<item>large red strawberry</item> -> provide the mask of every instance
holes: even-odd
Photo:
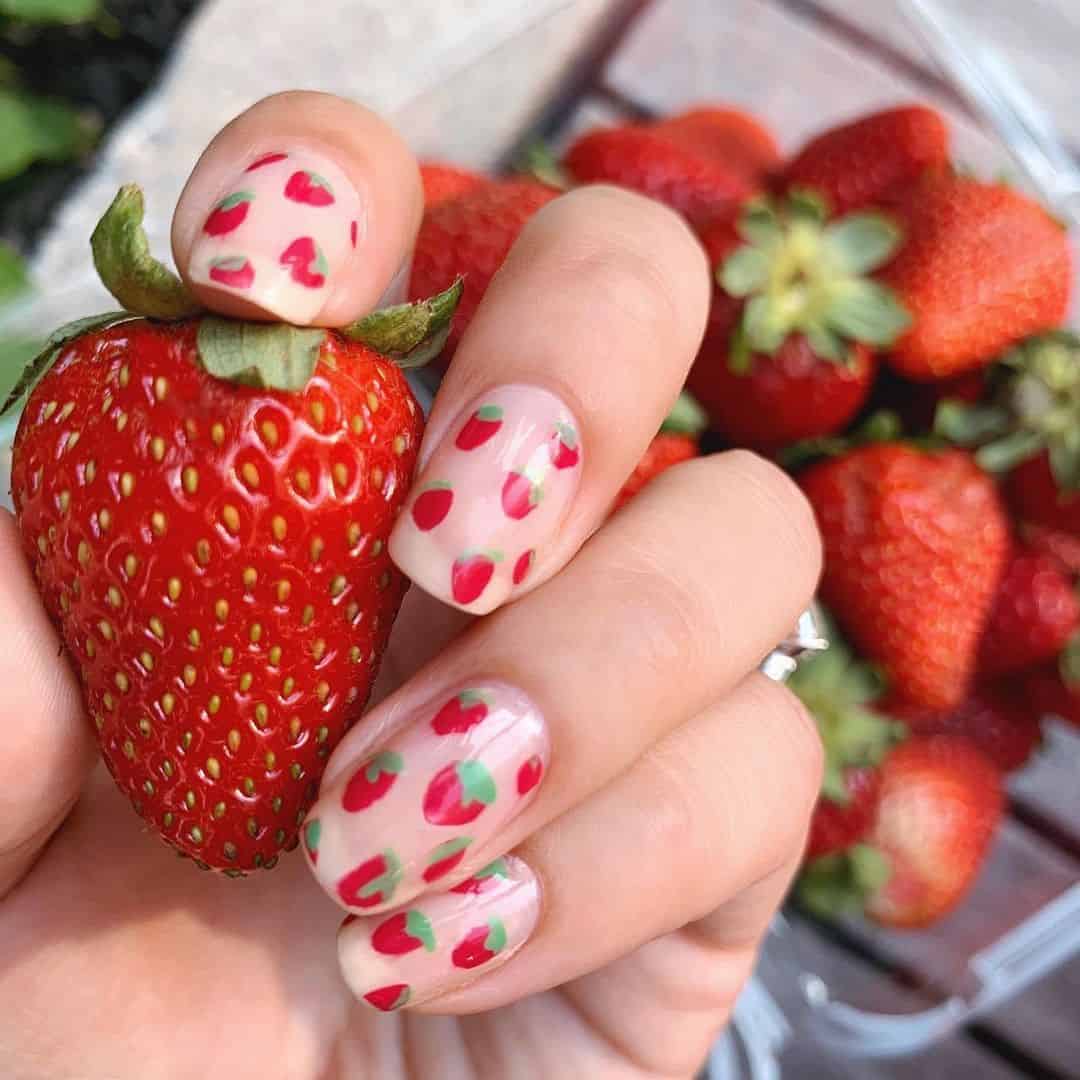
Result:
[[[464,290],[453,322],[444,357],[449,358],[472,318],[490,282],[526,223],[545,205],[560,194],[558,190],[535,180],[521,177],[491,182],[426,209],[414,249],[409,295],[416,300],[433,294],[428,291],[433,282],[444,282],[435,292],[448,288],[457,278],[464,277]]]
[[[495,781],[483,763],[476,760],[454,762],[440,770],[430,782],[424,796],[423,809],[425,819],[433,824],[448,826],[465,824],[474,820],[490,805],[495,801],[497,794]]]
[[[738,222],[719,218],[702,231],[702,239],[718,274],[707,331],[687,384],[719,430],[735,443],[769,451],[802,439],[832,434],[845,426],[866,400],[876,368],[874,350],[889,346],[908,325],[908,317],[889,292],[866,275],[889,259],[900,241],[900,233],[888,219],[874,214],[858,214],[828,222],[822,202],[797,194],[781,205],[765,199],[749,203]]]
[[[784,168],[781,180],[782,187],[816,190],[822,194],[836,214],[879,205],[883,195],[919,178],[926,170],[947,165],[949,136],[945,121],[939,113],[925,106],[911,105],[871,114],[829,129],[810,140]]]
[[[343,331],[242,324],[200,314],[180,283],[138,247],[143,203],[137,189],[123,189],[95,234],[95,258],[118,299],[155,316],[155,322],[126,313],[89,320],[58,332],[24,377],[8,405],[38,376],[14,445],[12,484],[19,525],[42,597],[72,657],[105,763],[151,829],[204,865],[235,872],[272,864],[282,849],[292,848],[330,752],[364,707],[406,583],[386,555],[386,540],[408,488],[421,433],[421,413],[393,359],[377,351],[377,342],[413,329],[417,355],[430,347],[424,335],[444,328],[453,302],[388,310]]]
[[[473,928],[454,948],[451,955],[452,962],[457,968],[471,969],[487,963],[506,948],[507,938],[505,927],[501,920],[494,918],[481,925]]]
[[[1049,556],[1018,548],[1011,557],[1002,577],[981,644],[978,663],[980,675],[990,677],[1019,671],[1057,657],[1080,624],[1080,602],[1069,579],[1055,560]]]
[[[653,132],[703,157],[715,160],[741,174],[754,185],[763,185],[769,176],[780,164],[780,151],[774,135],[757,118],[738,108],[718,105],[700,105],[650,125]]]
[[[882,710],[902,721],[912,733],[924,735],[961,735],[971,740],[1002,771],[1011,772],[1025,765],[1039,745],[1041,738],[1040,711],[1032,705],[1032,699],[1013,678],[980,682],[956,709],[943,711],[928,709],[892,697],[880,705]]]
[[[1072,284],[1071,261],[1066,230],[1032,199],[1001,183],[990,184],[948,172],[937,172],[905,188],[890,205],[904,230],[905,242],[897,257],[882,270],[879,278],[896,292],[912,317],[911,327],[893,346],[890,362],[900,373],[916,379],[940,379],[983,366],[1021,339],[1057,327],[1065,315]]]
[[[454,165],[435,161],[425,161],[420,163],[419,169],[424,193],[424,204],[427,209],[476,189],[489,182],[488,178],[471,170]]]
[[[393,751],[383,751],[376,755],[363,765],[348,782],[342,797],[343,808],[349,812],[358,812],[364,810],[383,797],[391,788],[404,768],[404,761],[401,755]]]
[[[665,136],[662,132],[646,126],[628,125],[620,127],[593,130],[579,137],[566,152],[562,163],[574,181],[582,184],[604,182],[633,190],[666,204],[695,222],[705,221],[755,192],[760,186],[748,178],[741,169]]]
[[[820,593],[861,653],[882,665],[896,694],[931,708],[956,708],[966,695],[974,671],[978,646],[1007,556],[1009,542],[1007,522],[993,481],[962,451],[926,452],[904,444],[885,443],[861,447],[809,468],[801,477],[801,484],[813,506],[824,540],[825,566]]]
[[[389,903],[392,899],[403,873],[399,859],[393,851],[387,850],[370,858],[342,877],[337,886],[338,895],[345,904],[352,907],[367,908]]]
[[[390,916],[379,924],[372,933],[371,942],[374,951],[387,955],[402,955],[422,948],[429,952],[435,951],[436,945],[435,937],[430,919],[416,908]]]
[[[951,912],[970,890],[984,862],[1002,812],[1003,796],[1000,772],[970,741],[956,736],[916,736],[893,750],[882,765],[878,810],[866,843],[847,853],[821,858],[809,866],[800,885],[800,896],[815,909],[828,915],[863,905],[868,916],[881,924],[898,928],[922,928]]]

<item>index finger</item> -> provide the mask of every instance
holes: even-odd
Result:
[[[172,238],[176,263],[187,284],[207,306],[230,316],[340,327],[375,308],[397,278],[403,278],[422,212],[422,191],[417,163],[400,136],[373,112],[353,102],[322,93],[290,92],[264,99],[226,126],[203,153],[181,196],[174,217]]]

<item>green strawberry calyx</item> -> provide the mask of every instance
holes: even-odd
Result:
[[[141,318],[166,323],[198,318],[197,359],[210,375],[236,384],[292,392],[301,391],[311,379],[330,331],[324,328],[298,327],[282,323],[255,323],[209,315],[177,275],[153,256],[143,225],[144,201],[140,187],[132,184],[122,186],[91,235],[93,262],[104,285],[124,309],[75,321],[54,332],[26,366],[12,391],[0,406],[0,417],[17,407],[55,362],[64,348],[77,338]],[[432,298],[380,309],[336,331],[344,338],[366,345],[404,369],[420,366],[435,357],[444,347],[463,287],[461,278]]]
[[[439,844],[426,858],[426,865],[430,867],[439,863],[466,849],[472,842],[472,837],[458,837]]]
[[[456,772],[463,791],[463,801],[466,805],[477,802],[488,805],[494,802],[497,794],[495,782],[489,770],[478,760],[461,761],[457,766]]]
[[[404,760],[401,754],[393,751],[383,751],[371,759],[365,768],[365,778],[371,783],[376,783],[382,774],[398,775],[404,767]]]
[[[406,930],[409,935],[422,942],[424,949],[429,952],[434,952],[436,948],[436,942],[432,925],[427,916],[417,909],[410,909],[406,915]]]
[[[707,415],[703,408],[689,392],[684,390],[679,395],[661,426],[661,431],[676,434],[681,434],[696,438],[704,432],[708,425]]]
[[[881,850],[869,844],[857,844],[845,852],[824,856],[809,863],[801,873],[796,889],[796,897],[812,913],[824,919],[862,912],[870,898],[888,883],[892,870],[890,860]]]
[[[1072,492],[1080,489],[1080,336],[1066,330],[1057,330],[1028,339],[1007,352],[991,370],[991,382],[998,384],[988,403],[968,404],[948,399],[940,403],[935,418],[935,432],[959,446],[974,447],[976,461],[989,472],[1004,472],[1045,450],[1059,490]]]
[[[890,261],[902,242],[900,227],[880,213],[858,212],[830,221],[824,200],[811,191],[792,190],[783,203],[763,196],[747,203],[737,228],[745,243],[729,255],[717,269],[717,282],[725,292],[746,302],[730,348],[730,367],[739,374],[750,371],[754,352],[773,356],[792,334],[802,334],[818,358],[836,363],[850,363],[853,342],[882,349],[894,343],[910,324],[910,317],[893,292],[867,275]]]
[[[825,766],[822,785],[822,797],[840,805],[846,805],[850,797],[844,781],[844,772],[850,768],[877,766],[894,743],[904,737],[906,728],[870,706],[880,696],[884,687],[881,678],[870,666],[856,661],[849,649],[831,627],[826,635],[831,643],[828,649],[802,660],[788,682],[790,689],[798,696],[817,724],[825,751]]]

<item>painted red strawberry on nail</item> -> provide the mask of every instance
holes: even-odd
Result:
[[[414,951],[422,947],[429,952],[435,952],[436,944],[433,930],[430,920],[419,910],[411,909],[392,916],[378,925],[372,934],[371,943],[375,951],[387,955],[403,955]]]
[[[392,751],[385,751],[376,755],[364,764],[349,781],[343,794],[342,801],[343,808],[348,812],[358,812],[365,809],[383,797],[391,788],[404,768],[404,760],[400,754]]]
[[[495,801],[497,793],[494,779],[483,763],[475,760],[454,762],[439,771],[428,785],[423,802],[424,817],[432,824],[448,826],[465,824],[474,820],[490,805]]]
[[[459,450],[470,451],[481,446],[493,437],[502,426],[503,410],[500,406],[487,404],[475,410],[459,433],[455,441],[455,445]]]
[[[451,956],[452,962],[457,968],[472,969],[487,963],[501,952],[507,945],[507,936],[504,924],[498,919],[490,919],[487,923],[473,928],[467,935],[454,949]]]
[[[358,240],[359,228],[359,224],[357,220],[352,220],[350,224],[350,244],[352,248],[356,248]]]
[[[489,584],[494,573],[495,565],[503,559],[502,553],[497,551],[467,553],[458,558],[452,566],[451,577],[451,589],[454,600],[460,604],[468,604],[477,600]]]
[[[577,465],[580,459],[580,450],[576,431],[571,425],[561,422],[556,425],[556,429],[549,441],[549,449],[552,462],[556,468],[561,470],[571,468]]]
[[[490,694],[478,690],[468,689],[461,692],[444,704],[432,721],[432,728],[439,736],[465,732],[483,721],[487,716],[492,699]]]
[[[286,159],[288,154],[280,152],[272,152],[263,155],[255,160],[245,171],[249,173],[253,172],[259,169]]]
[[[390,901],[402,876],[401,864],[394,852],[387,850],[370,859],[345,875],[338,883],[337,889],[339,897],[349,906],[363,908],[373,907]]]
[[[318,819],[314,819],[305,823],[303,834],[303,840],[305,848],[309,856],[312,865],[317,865],[318,861],[318,851],[321,835],[321,823]]]
[[[325,284],[329,266],[324,254],[311,237],[299,237],[292,242],[279,258],[280,265],[290,267],[291,278],[305,287],[315,289],[320,288]]]
[[[514,585],[519,585],[525,580],[532,568],[535,558],[535,550],[530,550],[523,553],[516,561],[513,569],[512,580]]]
[[[424,882],[431,883],[447,875],[461,863],[472,840],[470,837],[458,837],[441,844],[430,853],[427,859],[427,865],[422,875]]]
[[[429,531],[437,526],[446,518],[452,506],[454,497],[451,484],[444,481],[437,481],[426,486],[416,497],[411,511],[414,522],[420,531]]]
[[[325,207],[333,204],[335,200],[332,187],[326,179],[313,172],[306,170],[298,170],[291,175],[286,185],[284,195],[293,202],[319,207]]]
[[[525,795],[539,784],[543,773],[543,763],[540,757],[534,755],[520,766],[517,776],[517,790],[519,795]]]
[[[509,517],[516,520],[522,520],[538,506],[543,496],[543,485],[533,483],[524,472],[512,471],[507,474],[502,488],[501,497],[503,511]]]
[[[453,887],[450,891],[461,894],[479,894],[489,890],[500,881],[508,877],[508,871],[505,859],[499,858],[469,878]]]
[[[411,988],[406,984],[392,984],[374,990],[364,994],[364,1000],[381,1011],[390,1012],[401,1008],[408,1004],[411,996]]]
[[[210,236],[223,236],[233,231],[243,223],[247,216],[254,198],[253,192],[245,190],[232,193],[219,201],[209,215],[203,227],[204,233]]]
[[[237,255],[221,257],[213,260],[210,265],[209,276],[211,280],[223,285],[233,288],[242,289],[250,288],[254,280],[255,275],[253,266],[246,257]]]

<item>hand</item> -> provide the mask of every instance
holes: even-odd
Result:
[[[314,877],[299,853],[243,881],[201,873],[149,835],[96,761],[74,678],[38,601],[9,516],[0,517],[0,719],[0,1036],[7,1074],[19,1080],[362,1077],[691,1077],[726,1018],[798,862],[821,768],[815,729],[791,695],[754,671],[806,605],[819,572],[818,544],[809,509],[782,472],[746,453],[721,454],[673,469],[606,523],[606,510],[680,389],[702,333],[709,299],[704,255],[680,219],[656,204],[613,189],[588,188],[555,200],[530,223],[477,313],[438,395],[423,444],[419,481],[390,542],[397,563],[428,592],[486,617],[472,619],[413,588],[384,663],[383,697],[334,752],[306,833]],[[209,307],[337,326],[375,306],[407,259],[422,208],[417,168],[399,139],[369,112],[331,97],[293,93],[264,101],[223,130],[197,165],[174,217],[176,264]],[[248,164],[267,151],[287,152],[347,191],[358,243],[327,242],[326,286],[313,298],[291,286],[242,290],[211,279],[203,222]],[[435,480],[452,484],[454,510],[434,527],[415,500]],[[294,226],[284,205],[256,235],[268,267]],[[502,552],[489,582],[484,568],[451,568],[465,550]],[[462,438],[469,417],[484,404],[501,407],[502,426],[474,424]],[[532,465],[505,498],[499,487],[508,468]],[[271,179],[257,171],[246,178],[264,196]],[[416,914],[383,925],[398,904]],[[359,916],[335,937],[345,909]]]

